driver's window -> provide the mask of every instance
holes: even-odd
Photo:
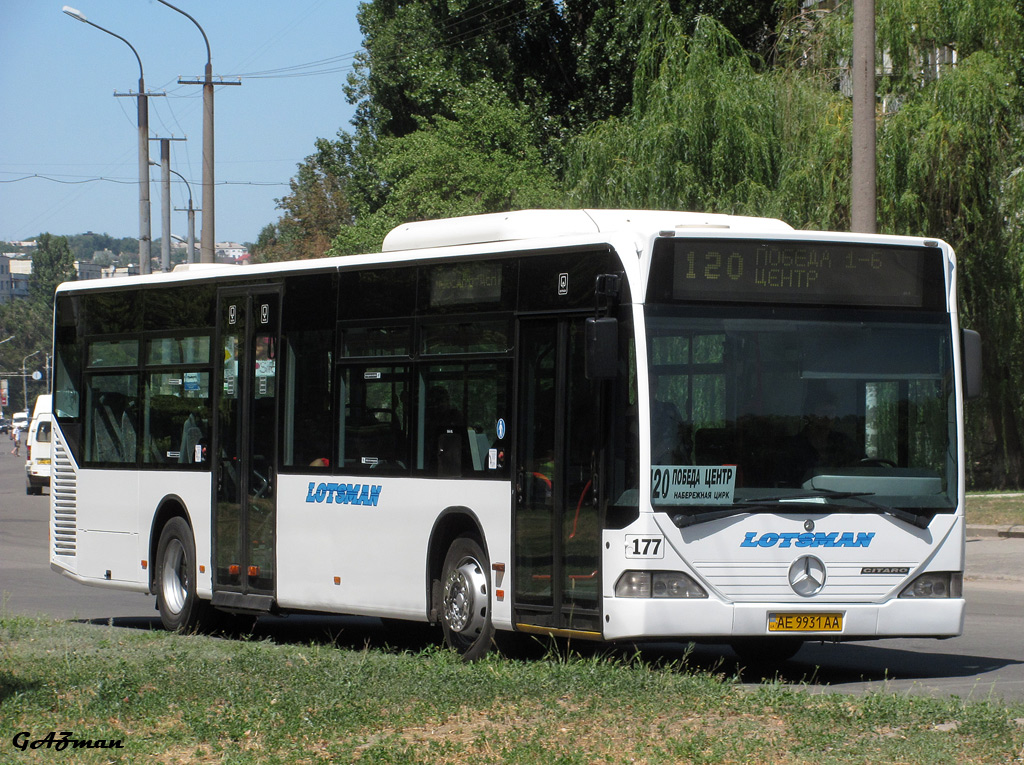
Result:
[[[409,467],[409,434],[408,365],[352,365],[341,369],[340,392],[343,404],[340,408],[341,458],[344,472],[351,473],[373,472],[383,474],[406,473]]]

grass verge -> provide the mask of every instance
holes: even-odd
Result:
[[[725,675],[688,669],[685,662],[659,667],[631,658],[549,656],[539,661],[514,661],[494,655],[470,666],[440,648],[415,652],[338,646],[330,640],[301,645],[174,634],[4,616],[0,620],[0,762],[99,762],[195,763],[459,763],[500,762],[523,763],[976,763],[1019,762],[1024,756],[1024,706],[876,693],[863,696],[811,693],[780,683],[766,683],[751,690]],[[123,747],[58,752],[46,744],[22,750],[13,743],[40,741],[51,731],[69,731],[72,739],[123,743]]]
[[[984,525],[1017,526],[1024,530],[1024,493],[1016,492],[1007,493],[999,492],[988,492],[984,493],[968,493],[966,503],[966,523]]]

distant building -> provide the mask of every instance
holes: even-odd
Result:
[[[10,262],[11,258],[7,255],[0,255],[0,304],[8,302],[13,298],[14,283],[10,267]]]
[[[75,261],[75,267],[77,274],[77,278],[81,280],[96,279],[103,278],[106,268],[98,264],[91,261]]]
[[[248,251],[242,244],[232,242],[215,243],[215,260],[219,263],[239,263],[248,261]]]
[[[112,278],[139,274],[137,264],[131,264],[127,266],[121,266],[111,265],[105,266],[89,261],[76,261],[75,265],[78,279],[80,280]]]
[[[29,279],[32,268],[32,263],[31,259],[13,257],[17,254],[8,253],[0,256],[0,303],[5,303],[15,298],[27,298],[29,294]]]

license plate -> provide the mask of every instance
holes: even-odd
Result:
[[[839,613],[769,613],[768,632],[841,632],[843,627],[843,614]]]
[[[50,463],[50,459],[39,459],[37,464],[44,465],[49,465]]]

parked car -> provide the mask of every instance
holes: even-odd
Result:
[[[0,434],[5,434],[9,433],[11,425],[11,420],[7,418],[0,418]]]
[[[40,395],[36,402],[32,419],[26,434],[26,494],[42,494],[43,486],[50,486],[52,447],[51,443],[52,435],[52,399],[50,395]]]

